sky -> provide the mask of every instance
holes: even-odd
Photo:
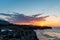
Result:
[[[8,10],[11,11],[22,13],[27,14],[25,15],[30,15],[34,14],[41,13],[41,12],[47,14],[51,14],[60,15],[60,10],[59,12],[60,8],[60,0],[0,0],[0,12],[8,12]]]
[[[60,25],[59,21],[60,23],[60,0],[0,0],[0,13],[5,13],[9,15],[11,13],[12,14],[16,14],[11,12],[13,12],[20,13],[18,14],[23,14],[23,16],[28,16],[29,19],[32,15],[43,13],[45,14],[43,14],[44,16],[48,15],[51,17],[47,18],[47,22],[45,21],[46,24],[45,24],[43,25],[45,25],[48,24],[48,25],[54,25],[52,24],[56,25],[54,24],[58,25],[56,24]],[[50,22],[53,21],[53,23]],[[42,26],[43,24],[43,22],[42,24],[41,22]],[[5,18],[7,17],[2,17]],[[5,14],[5,16],[6,16],[6,15]],[[19,17],[20,17],[20,16],[19,15]],[[34,18],[35,18],[35,17],[34,16]],[[44,18],[44,17],[43,16],[43,18]],[[14,22],[15,22],[15,21],[14,20]],[[49,24],[48,23],[49,23],[51,24]]]

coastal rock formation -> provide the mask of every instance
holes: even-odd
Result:
[[[24,28],[16,29],[6,29],[2,28],[0,34],[0,40],[38,40],[36,35],[35,31],[28,29],[22,29]]]
[[[44,28],[38,27],[38,26],[32,26],[32,25],[14,25],[14,24],[10,24],[8,22],[5,21],[1,21],[1,23],[0,23],[0,40],[38,40],[37,36],[34,30],[36,30],[36,29],[51,29],[51,27],[44,27]],[[4,24],[3,23],[7,23],[6,25]],[[4,22],[2,23],[2,22]],[[2,23],[2,24],[1,23]]]

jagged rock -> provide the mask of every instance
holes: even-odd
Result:
[[[34,29],[51,29],[51,27],[44,27],[44,28],[38,27],[38,26],[32,26],[32,25],[14,25],[14,24],[11,24],[8,22],[0,20],[0,40],[38,40],[37,36],[37,37],[35,32]],[[1,23],[4,23],[4,24],[1,25]],[[5,24],[5,23],[7,23]],[[6,25],[6,24],[8,24]]]
[[[0,25],[7,25],[12,24],[10,22],[0,19]]]
[[[2,28],[1,32],[0,35],[1,33],[0,38],[1,36],[3,40],[11,40],[9,39],[13,40],[14,37],[15,40],[19,40],[17,39],[22,40],[38,40],[36,35],[35,31],[29,29],[25,29],[22,28],[18,29],[17,31],[17,29],[10,31],[8,31],[12,29],[6,29],[8,30],[3,29]],[[2,30],[4,30],[6,31],[2,31]]]

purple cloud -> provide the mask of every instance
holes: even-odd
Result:
[[[21,22],[25,22],[38,21],[44,21],[46,17],[50,17],[48,16],[40,17],[36,17],[42,14],[31,15],[33,16],[27,16],[23,14],[16,13],[14,12],[15,13],[11,14],[0,13],[0,15],[7,16],[8,17],[9,16],[11,18],[7,18],[9,22],[16,23]]]

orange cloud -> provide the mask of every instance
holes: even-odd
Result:
[[[10,22],[15,23],[13,24],[25,25],[30,25],[43,26],[60,26],[60,18],[59,18],[56,16],[42,16],[40,17],[41,14],[38,14],[30,16],[25,16],[27,15],[17,13],[13,14],[9,14],[1,13],[0,15],[3,15],[3,19],[8,20]]]
[[[21,22],[15,24],[22,24],[31,25],[42,26],[60,26],[60,19],[57,17],[51,16],[47,18],[45,18],[45,21],[41,21],[40,19],[40,21],[36,21],[35,19],[35,21],[25,22],[19,23]]]
[[[39,23],[41,26],[60,26],[60,18],[53,16],[49,16],[51,17],[46,18],[46,21],[43,21]]]

